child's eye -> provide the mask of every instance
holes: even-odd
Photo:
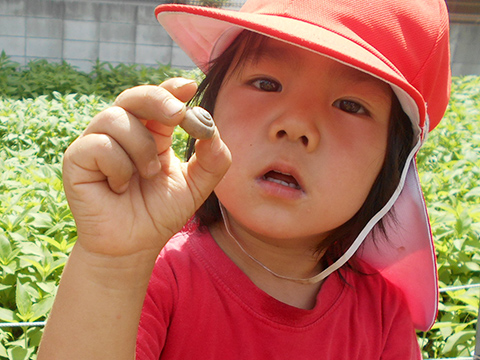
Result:
[[[251,82],[251,84],[260,90],[268,92],[280,92],[282,89],[282,85],[277,82],[273,80],[269,79],[261,78],[263,79],[257,79]]]
[[[354,101],[348,100],[338,100],[333,103],[333,105],[341,110],[349,113],[358,114],[368,114],[367,110],[361,105]]]

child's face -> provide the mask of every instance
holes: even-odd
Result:
[[[282,239],[303,239],[310,244],[317,244],[332,230],[349,220],[359,209],[365,200],[383,164],[387,145],[387,137],[392,97],[391,88],[387,84],[364,73],[335,61],[303,49],[274,40],[268,40],[254,59],[249,60],[227,77],[218,95],[214,115],[222,137],[232,152],[233,164],[215,192],[236,223],[263,237]]]

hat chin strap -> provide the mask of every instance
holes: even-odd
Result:
[[[403,190],[409,169],[411,164],[414,159],[415,155],[421,146],[423,141],[419,139],[414,147],[411,151],[405,163],[398,186],[392,196],[382,209],[373,216],[360,233],[352,244],[338,260],[324,270],[319,274],[309,279],[310,283],[318,282],[324,279],[343,266],[355,253],[362,244],[370,232],[377,223],[381,219],[388,213],[395,203]]]
[[[230,224],[228,218],[225,213],[223,205],[219,201],[219,205],[222,217],[226,230],[228,234],[242,251],[248,257],[254,262],[268,272],[274,276],[281,279],[291,281],[296,283],[305,284],[314,284],[321,281],[326,277],[318,278],[322,273],[312,277],[308,278],[299,278],[291,277],[279,274],[269,268],[265,265],[259,260],[249,253],[246,250],[236,238],[233,234],[230,228]]]
[[[308,278],[298,278],[285,276],[277,273],[269,268],[250,254],[245,249],[232,233],[228,219],[225,213],[223,205],[219,201],[219,205],[223,221],[227,232],[244,254],[246,254],[250,259],[272,275],[278,278],[302,284],[313,284],[321,282],[330,275],[342,267],[346,262],[350,260],[355,253],[362,244],[370,232],[380,219],[382,219],[393,206],[395,203],[404,187],[408,171],[417,151],[418,151],[422,144],[422,140],[420,138],[410,153],[405,163],[398,186],[389,201],[385,204],[383,208],[373,216],[360,233],[352,244],[339,259],[315,276]]]

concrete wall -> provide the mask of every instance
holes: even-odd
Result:
[[[451,25],[450,38],[451,49],[452,69],[453,75],[480,75],[480,24],[467,24],[453,23]]]
[[[190,68],[194,65],[179,48],[173,44],[170,38],[157,22],[153,14],[154,8],[163,0],[0,0],[0,51],[4,50],[14,61],[24,64],[33,59],[45,58],[51,61],[65,60],[85,71],[89,71],[96,59],[113,63],[155,65],[159,62],[182,68]],[[480,24],[451,24],[452,68],[454,75],[480,74]],[[239,4],[245,0],[236,0]]]
[[[139,1],[116,1],[18,0],[0,0],[0,49],[5,51],[14,61],[24,64],[33,59],[43,58],[53,61],[65,60],[85,71],[89,70],[96,59],[113,63],[154,65],[158,62],[184,68],[192,67],[192,63],[179,48],[173,45],[170,38],[157,22],[153,13],[158,1],[143,2]]]

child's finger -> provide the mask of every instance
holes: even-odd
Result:
[[[152,120],[164,125],[173,127],[179,124],[183,118],[185,113],[186,107],[184,102],[189,100],[194,94],[197,87],[194,81],[178,78],[167,80],[159,86],[147,85],[139,86],[126,90],[119,95],[115,101],[114,105],[121,107],[138,118],[144,120]]]
[[[153,135],[157,145],[158,153],[163,152],[171,143],[170,137],[172,134],[175,126],[179,124],[184,118],[186,110],[184,102],[190,100],[195,93],[197,88],[195,81],[181,78],[174,78],[166,81],[158,86],[148,85],[140,86],[126,90],[118,96],[115,101],[115,105],[123,108],[137,118],[142,120]]]
[[[189,184],[198,206],[208,197],[218,183],[223,177],[230,166],[231,162],[231,155],[229,149],[221,139],[217,128],[213,136],[210,140],[198,140],[196,143],[196,151],[188,163],[187,168]]]
[[[89,134],[79,138],[66,150],[64,161],[64,175],[66,186],[73,186],[82,184],[103,183],[116,193],[123,193],[127,188],[132,175],[135,170],[132,162],[129,156],[115,140],[107,135],[103,134]],[[74,184],[68,181],[73,178]]]
[[[92,134],[104,134],[116,141],[119,145],[131,159],[142,177],[149,178],[160,172],[160,165],[157,155],[170,147],[171,143],[170,135],[162,136],[157,134],[154,139],[152,135],[138,119],[121,107],[114,106],[98,114],[92,121],[85,131],[82,137]],[[97,149],[101,151],[104,149]]]
[[[195,81],[190,79],[180,78],[172,78],[163,82],[160,86],[161,87],[169,91],[173,95],[181,101],[186,102],[190,100],[195,94],[197,89],[197,85]]]

